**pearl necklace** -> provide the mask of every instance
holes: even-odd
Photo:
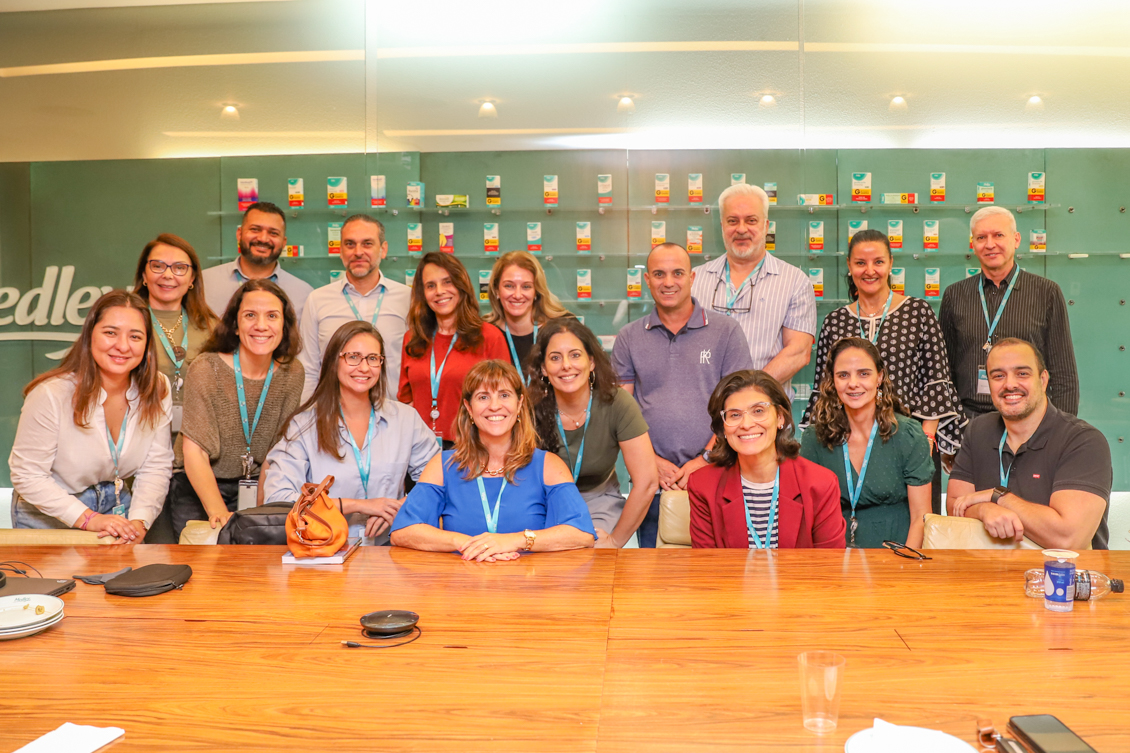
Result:
[[[504,467],[496,470],[492,470],[488,468],[484,469],[482,475],[489,477],[498,477],[502,476],[504,471]]]

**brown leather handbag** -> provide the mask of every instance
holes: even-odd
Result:
[[[348,536],[348,523],[336,503],[327,496],[326,492],[334,482],[334,476],[326,476],[321,484],[305,483],[302,488],[302,494],[288,515],[286,521],[287,545],[295,558],[305,558],[329,556],[334,555],[345,546]]]

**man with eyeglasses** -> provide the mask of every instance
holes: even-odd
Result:
[[[647,257],[647,270],[644,276],[655,305],[653,312],[622,327],[612,351],[612,364],[623,388],[635,397],[648,424],[660,477],[660,490],[686,489],[688,475],[707,463],[702,455],[712,440],[711,421],[707,408],[712,392],[722,377],[735,371],[753,369],[748,344],[738,324],[725,315],[707,311],[690,295],[694,277],[688,252],[675,242],[657,245]],[[640,548],[654,548],[657,536],[660,494],[656,495],[637,533]]]
[[[968,425],[946,489],[949,515],[978,518],[992,537],[1018,540],[1026,536],[1043,548],[1107,549],[1109,537],[1107,520],[1113,473],[1109,446],[1101,431],[1055,406],[1048,398],[1049,374],[1042,355],[1032,343],[1015,338],[1004,338],[991,347],[986,359],[987,380],[996,411],[978,416]]]
[[[355,320],[367,321],[377,328],[386,344],[385,365],[387,370],[386,393],[390,399],[396,400],[395,389],[400,376],[401,346],[406,331],[411,292],[410,287],[383,276],[380,270],[380,262],[387,256],[388,246],[382,222],[364,214],[356,214],[346,219],[341,230],[341,260],[346,272],[343,277],[313,291],[307,299],[300,325],[303,346],[299,355],[305,374],[302,401],[312,395],[318,382],[324,350],[332,336],[342,324]]]
[[[817,328],[815,296],[807,275],[798,268],[767,253],[765,247],[768,224],[768,195],[759,187],[743,183],[730,186],[719,196],[719,210],[725,255],[696,268],[691,294],[708,310],[730,317],[739,324],[749,344],[754,369],[764,370],[780,382],[791,397],[791,378],[809,362]]]
[[[234,261],[205,269],[202,274],[207,304],[221,318],[232,296],[243,283],[251,279],[269,279],[277,283],[287,296],[295,310],[296,316],[301,320],[304,304],[313,287],[303,280],[283,270],[278,262],[286,244],[286,221],[284,212],[275,204],[266,201],[253,203],[244,213],[241,224],[236,233],[240,256]]]

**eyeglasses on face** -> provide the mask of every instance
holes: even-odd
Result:
[[[883,546],[892,551],[898,556],[915,560],[931,560],[932,558],[902,543],[885,540]]]
[[[770,418],[774,407],[771,403],[763,402],[759,402],[751,405],[744,409],[740,409],[734,408],[723,410],[721,414],[724,424],[731,427],[739,425],[742,421],[744,416],[748,414],[757,422],[761,423]]]
[[[181,262],[169,263],[159,260],[149,260],[147,266],[152,273],[159,275],[163,274],[166,270],[171,267],[173,274],[178,277],[182,277],[192,270],[192,264]]]
[[[375,369],[379,368],[384,359],[382,355],[374,354],[364,355],[358,352],[344,352],[339,356],[350,366],[358,366],[363,360],[367,362],[370,367]]]

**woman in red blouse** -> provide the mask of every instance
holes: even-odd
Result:
[[[483,322],[478,309],[476,296],[466,269],[454,255],[430,251],[419,262],[414,279],[408,318],[408,330],[404,340],[398,396],[399,401],[413,406],[447,448],[454,437],[454,421],[457,416],[464,377],[477,362],[493,359],[508,360],[509,354],[504,335],[494,326]]]

